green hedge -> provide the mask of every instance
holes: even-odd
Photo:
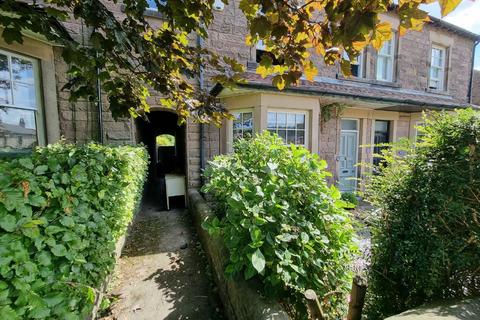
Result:
[[[431,301],[480,295],[480,124],[480,113],[469,109],[450,113],[434,113],[425,121],[423,141],[412,146],[397,145],[385,155],[385,166],[381,166],[379,175],[374,176],[365,193],[372,203],[380,209],[380,215],[373,220],[372,257],[366,311],[369,319],[381,319]]]
[[[3,319],[84,319],[92,310],[96,290],[112,270],[115,262],[115,245],[120,236],[125,232],[141,196],[148,160],[146,149],[139,147],[109,147],[93,144],[81,146],[60,143],[43,148],[36,149],[30,157],[0,162],[0,314]]]
[[[307,315],[303,294],[306,289],[313,289],[319,295],[323,310],[329,319],[341,318],[345,314],[347,303],[347,294],[351,285],[352,275],[350,265],[353,255],[356,250],[350,213],[343,209],[348,204],[340,199],[340,193],[336,187],[327,185],[326,177],[330,175],[326,169],[326,162],[304,148],[293,145],[287,147],[280,138],[266,132],[250,140],[239,140],[235,145],[235,153],[215,157],[205,172],[207,182],[203,190],[212,195],[219,206],[220,219],[216,218],[203,224],[211,234],[221,235],[229,251],[229,262],[225,270],[228,275],[242,275],[247,279],[254,277],[263,282],[265,294],[285,299],[292,306],[295,319],[305,319]]]

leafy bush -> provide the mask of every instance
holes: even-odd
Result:
[[[412,146],[405,142],[384,154],[387,165],[381,168],[380,175],[374,176],[365,193],[374,205],[380,208],[380,214],[374,221],[371,268],[369,282],[367,313],[370,319],[381,319],[430,301],[480,294],[480,221],[479,209],[480,205],[480,115],[471,110],[462,110],[452,114],[445,113],[433,114],[425,123],[423,141]]]
[[[325,179],[329,174],[325,169],[327,163],[302,147],[284,145],[281,139],[267,132],[250,140],[239,140],[235,145],[235,153],[216,157],[205,172],[207,182],[203,190],[214,197],[224,215],[221,219],[216,218],[204,225],[211,234],[221,234],[229,251],[230,259],[225,271],[231,276],[242,273],[246,280],[258,275],[265,287],[265,293],[278,297],[289,297],[302,317],[306,315],[302,293],[307,289],[314,289],[321,299],[325,313],[334,318],[344,313],[346,304],[346,294],[351,284],[350,260],[355,249],[352,238],[353,234],[349,213],[342,208],[346,205],[340,198],[340,193],[335,186],[328,187]]]
[[[43,148],[36,149],[30,157],[0,162],[0,312],[2,319],[84,319],[91,312],[96,291],[114,266],[114,253],[116,240],[125,232],[140,197],[148,160],[145,149],[137,147],[122,147],[114,148],[91,144],[84,146],[77,146],[65,144],[56,144]]]
[[[357,206],[358,204],[358,200],[355,194],[351,192],[343,192],[341,195],[341,199],[346,202],[350,204],[353,208]]]

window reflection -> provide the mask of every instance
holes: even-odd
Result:
[[[30,149],[36,146],[37,142],[35,118],[35,112],[31,110],[25,110],[10,108],[0,108],[0,147],[4,151],[12,151],[24,149]]]

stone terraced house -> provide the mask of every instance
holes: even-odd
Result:
[[[377,52],[369,46],[352,66],[353,77],[343,78],[338,66],[325,66],[319,57],[317,64],[319,73],[313,83],[302,80],[300,85],[280,92],[272,86],[270,80],[260,78],[255,72],[257,62],[266,49],[261,44],[251,47],[245,45],[246,20],[238,7],[238,1],[230,1],[227,6],[217,0],[218,8],[205,45],[221,54],[234,57],[247,66],[249,83],[232,90],[225,89],[208,80],[208,72],[202,85],[212,91],[234,115],[237,120],[225,120],[221,128],[189,122],[180,128],[176,123],[177,116],[159,105],[159,95],[153,91],[149,101],[153,107],[148,123],[142,120],[124,119],[115,122],[109,112],[106,97],[102,99],[103,110],[101,114],[95,103],[85,102],[69,103],[68,93],[61,90],[66,81],[66,66],[61,57],[61,48],[32,32],[26,32],[25,43],[9,45],[0,41],[0,149],[21,151],[56,141],[62,137],[71,142],[82,143],[102,137],[105,143],[116,144],[142,142],[147,145],[153,159],[152,173],[161,184],[166,173],[186,178],[186,188],[198,188],[201,183],[200,172],[210,158],[220,153],[231,152],[234,139],[265,130],[277,133],[287,142],[302,145],[326,160],[333,175],[333,180],[344,191],[354,191],[358,186],[354,178],[363,176],[362,169],[354,165],[359,162],[373,162],[373,148],[361,146],[395,141],[403,137],[415,139],[423,110],[451,109],[472,104],[472,67],[474,47],[480,36],[434,18],[419,32],[409,32],[400,38],[397,32],[399,21],[394,13],[385,14],[380,18],[391,23],[396,35]],[[74,38],[87,41],[90,31],[80,21],[71,21],[64,24]],[[153,24],[161,25],[162,17],[151,0],[151,8],[144,13]],[[122,17],[122,5],[108,2],[109,10]]]

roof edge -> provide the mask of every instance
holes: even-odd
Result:
[[[328,96],[333,97],[338,96],[375,102],[397,103],[403,105],[411,105],[425,107],[444,109],[466,108],[470,106],[469,104],[461,104],[454,106],[448,104],[436,103],[429,103],[421,102],[409,99],[408,100],[402,99],[364,96],[355,94],[337,92],[339,93],[333,93],[320,90],[312,90],[301,88],[291,87],[280,91],[271,85],[255,83],[247,83],[245,84],[237,84],[238,87],[250,88],[254,89],[277,92],[278,93],[284,92],[297,93],[318,96]],[[222,84],[217,83],[209,92],[216,97],[224,88]]]

